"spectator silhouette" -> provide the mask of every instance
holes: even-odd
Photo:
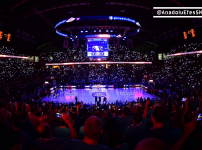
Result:
[[[64,143],[59,149],[60,150],[66,150],[64,149],[72,150],[76,150],[80,149],[85,150],[109,150],[111,149],[105,146],[101,145],[98,144],[99,137],[101,136],[101,135],[103,131],[102,126],[102,124],[99,118],[95,116],[90,116],[86,121],[83,128],[85,135],[85,137],[83,141],[79,140],[70,140]]]
[[[146,138],[156,138],[161,140],[167,144],[167,146],[170,146],[171,142],[171,137],[172,133],[170,127],[166,125],[164,125],[165,120],[166,116],[165,108],[162,106],[159,106],[155,107],[155,108],[151,117],[151,120],[153,124],[153,128],[152,128],[147,132],[143,134],[140,138],[140,140],[142,140]]]

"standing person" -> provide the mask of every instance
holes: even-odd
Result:
[[[57,88],[57,95],[59,98],[60,91],[59,93],[59,88],[57,86],[56,90]]]
[[[99,96],[99,107],[101,104],[101,96]]]
[[[130,114],[130,108],[126,107],[123,109],[123,112],[122,117],[117,118],[115,125],[115,127],[119,129],[119,130],[123,135],[124,132],[127,128],[129,126],[133,123],[133,119],[132,116],[128,115]]]
[[[150,101],[151,100],[147,100],[146,103],[143,115],[139,113],[135,113],[133,117],[133,124],[130,125],[125,131],[123,135],[126,139],[126,140],[129,145],[131,150],[134,150],[135,146],[137,143],[139,139],[139,138],[141,135],[145,130],[147,119],[148,106]]]
[[[77,105],[78,101],[77,95],[75,98],[75,105]]]
[[[36,111],[32,106],[30,110],[31,112],[31,116],[30,114],[28,118],[35,127],[37,130],[37,128],[39,124],[39,118],[40,117],[36,116]]]
[[[35,141],[35,149],[38,150],[56,150],[66,141],[70,139],[70,137],[61,138],[57,138],[52,136],[52,130],[48,123],[43,122],[43,123],[40,124],[38,128],[38,132],[40,136],[40,138],[37,138]],[[62,118],[68,126],[70,130],[72,140],[78,138],[78,135],[71,121],[67,115],[65,114],[63,114]]]
[[[54,91],[55,96],[57,99],[57,86],[55,86]]]
[[[35,126],[28,120],[28,116],[26,111],[22,111],[20,114],[21,120],[21,130],[25,132],[29,133],[29,134],[32,138],[34,141],[36,139],[37,133]]]
[[[20,117],[14,113],[14,114],[11,115],[11,119],[12,125],[14,129],[20,136],[20,141],[22,144],[22,148],[28,150],[30,150],[34,148],[34,142],[30,135],[28,133],[21,130],[21,122],[22,124]]]
[[[85,123],[84,126],[83,130],[85,134],[85,137],[83,141],[79,140],[70,140],[65,142],[58,150],[67,150],[65,149],[72,150],[80,150],[78,149],[87,150],[110,150],[110,148],[106,146],[100,145],[98,143],[99,138],[101,135],[103,131],[102,126],[102,124],[99,118],[95,116],[92,116],[88,118]]]
[[[55,96],[57,99],[57,87],[55,87]]]
[[[159,139],[163,141],[167,144],[168,147],[172,145],[170,145],[171,143],[171,134],[172,136],[171,128],[168,126],[164,124],[166,117],[166,115],[165,108],[161,106],[157,106],[156,108],[155,106],[153,113],[151,117],[151,120],[153,124],[153,127],[147,132],[143,134],[140,138],[140,140],[142,140],[146,138],[155,138]]]
[[[71,135],[69,128],[66,127],[66,125],[65,121],[61,118],[58,119],[59,125],[60,126],[55,127],[53,130],[53,136],[55,137],[62,138],[66,137],[70,137]]]
[[[71,87],[69,87],[70,91],[71,94]]]
[[[103,102],[104,103],[106,104],[107,103],[107,99],[108,98],[104,97]],[[118,100],[117,99],[117,101],[118,101]]]
[[[126,143],[124,143],[124,138],[118,129],[114,128],[110,128],[112,129],[108,130],[105,136],[103,141],[104,143],[104,145],[108,146],[113,150],[129,150],[128,144]]]
[[[95,96],[95,104],[97,107],[97,96]]]

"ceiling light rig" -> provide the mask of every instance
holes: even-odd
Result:
[[[100,20],[109,20],[114,21],[112,20],[121,21],[125,21],[133,23],[137,26],[138,26],[138,29],[137,30],[130,33],[129,32],[129,36],[135,35],[136,34],[140,32],[141,25],[140,24],[140,23],[133,19],[125,17],[119,16],[83,16],[81,17],[73,17],[63,20],[59,22],[55,25],[55,29],[57,34],[64,37],[68,37],[68,35],[59,31],[58,28],[60,25],[73,22],[81,21],[85,21]],[[109,30],[109,33],[113,33],[113,30]],[[116,37],[120,35],[114,35],[111,37]],[[80,31],[80,33],[84,33],[84,31]],[[98,31],[99,32],[101,32],[100,28]],[[88,33],[87,29],[85,32]],[[97,30],[94,30],[94,34],[96,31]]]

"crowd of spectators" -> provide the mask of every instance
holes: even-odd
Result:
[[[24,77],[29,76],[34,74],[33,64],[34,66],[34,64],[28,60],[14,59],[2,59],[0,62],[0,77],[2,82],[5,81],[12,79],[16,80],[18,77],[22,76]]]
[[[199,93],[197,97],[197,93],[194,99],[187,97],[185,102],[181,102],[181,98],[176,98],[172,99],[168,96],[164,100],[154,101],[148,99],[144,101],[140,98],[137,102],[126,103],[118,102],[110,104],[103,104],[98,107],[95,105],[83,104],[79,102],[77,104],[69,103],[64,103],[42,102],[39,97],[34,98],[30,97],[25,100],[20,99],[20,101],[2,99],[0,105],[0,124],[1,149],[30,149],[43,150],[72,149],[70,150],[84,149],[88,150],[95,149],[131,150],[136,149],[154,149],[158,150],[165,149],[165,150],[169,149],[173,150],[180,149],[201,149],[201,130],[199,113],[201,113],[202,104],[201,93]]]
[[[120,65],[108,65],[108,68],[106,68],[106,65],[75,65],[73,69],[72,66],[62,66],[59,68],[53,68],[51,67],[46,69],[46,74],[50,76],[54,76],[55,77],[60,78],[58,84],[67,85],[65,84],[74,85],[85,85],[97,85],[95,84],[113,85],[113,84],[118,87],[120,87],[124,85],[125,84],[131,84],[131,85],[142,82],[142,76],[146,75],[147,73],[146,69],[152,69],[152,66],[146,65],[134,66],[136,65],[124,65],[126,66]]]
[[[185,56],[177,57],[169,57],[165,62],[165,66],[160,68],[158,67],[153,68],[153,72],[148,76],[151,77],[155,82],[156,89],[157,88],[162,87],[160,88],[165,87],[171,91],[177,93],[178,95],[182,95],[185,93],[189,92],[191,96],[192,94],[193,96],[196,90],[197,89],[201,88],[202,75],[201,56],[202,55],[195,56],[183,55]]]
[[[68,50],[65,52],[50,52],[49,54],[45,53],[41,53],[40,57],[47,63],[55,63],[72,62],[76,62],[91,61],[91,58],[87,56],[87,51],[86,47],[82,46],[81,46],[77,48],[66,49]],[[145,53],[141,52],[132,51],[128,48],[125,46],[114,47],[113,45],[109,45],[109,57],[105,60],[110,61],[153,61],[155,56],[155,54],[153,51]]]
[[[7,58],[1,57],[0,60],[0,92],[1,98],[7,97],[6,98],[14,99],[14,97],[25,97],[22,95],[25,95],[29,97],[33,96],[32,94],[35,90],[38,91],[37,88],[41,87],[41,86],[45,79],[45,76],[43,76],[43,71],[38,71],[36,67],[35,63],[33,63],[33,60],[27,59]],[[16,51],[14,49],[6,47],[1,47],[0,50],[0,54],[11,55],[16,55]],[[27,56],[24,54],[17,54],[20,56]]]
[[[165,60],[164,65],[152,66],[154,65],[107,65],[82,65],[68,66],[57,68],[43,68],[35,70],[31,62],[25,60],[11,59],[4,59],[0,60],[1,70],[1,90],[5,90],[6,94],[1,91],[0,104],[0,149],[27,149],[46,150],[69,149],[73,150],[82,149],[87,150],[96,149],[131,150],[154,149],[159,150],[166,149],[176,150],[180,149],[184,150],[193,149],[200,150],[202,137],[200,116],[202,108],[202,97],[201,84],[202,78],[201,55],[186,55],[178,57],[169,57]],[[155,94],[161,98],[159,101],[151,100],[143,100],[140,98],[137,102],[125,103],[118,102],[111,104],[103,104],[98,107],[94,105],[83,104],[43,102],[42,98],[47,95],[47,89],[43,87],[44,80],[52,75],[61,85],[66,84],[89,84],[112,84],[117,85],[141,83],[143,78],[147,81],[151,79],[155,83],[151,85],[146,82],[142,84],[148,87],[147,92]],[[120,57],[126,61],[132,59],[142,60],[144,55],[140,58],[135,53],[125,50],[124,55],[115,55],[110,58],[116,60]],[[61,62],[66,61],[76,53],[76,48],[69,57],[65,60],[61,57],[66,56],[62,53],[55,53],[53,57],[48,57],[56,62]],[[149,60],[154,58],[148,54]],[[80,59],[77,54],[74,58]],[[187,99],[183,102],[182,103],[182,99]],[[80,55],[83,58],[84,53]],[[119,48],[115,50],[121,51]]]
[[[108,65],[108,69],[105,65],[75,65],[73,69],[71,66],[61,66],[60,69],[55,68],[51,68],[47,69],[48,74],[55,76],[62,79],[62,84],[68,84],[72,85],[81,84],[85,85],[96,84],[104,84],[104,85],[108,84],[121,85],[120,87],[123,87],[123,85],[128,84],[134,85],[142,82],[142,78],[147,75],[147,80],[153,80],[155,83],[155,88],[162,88],[166,87],[166,88],[176,92],[184,92],[189,91],[195,88],[200,88],[202,80],[201,75],[202,75],[201,56],[191,56],[185,55],[178,57],[168,57],[165,61],[164,66],[142,65]]]

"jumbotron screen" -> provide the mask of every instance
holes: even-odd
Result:
[[[109,56],[109,39],[107,38],[88,38],[87,41],[87,56],[92,57],[100,57]]]

